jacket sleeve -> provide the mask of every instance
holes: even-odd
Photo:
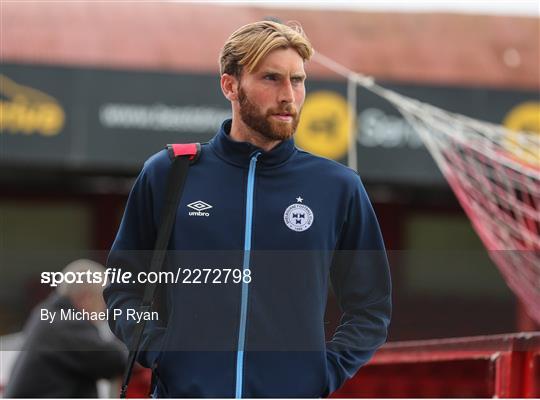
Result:
[[[135,182],[129,196],[118,232],[109,254],[106,267],[120,269],[124,272],[128,271],[132,273],[131,282],[127,283],[110,282],[104,291],[104,298],[110,312],[109,325],[114,334],[131,350],[133,334],[137,321],[127,318],[126,310],[131,309],[138,309],[142,301],[145,285],[138,282],[137,274],[142,271],[148,271],[156,237],[156,208],[154,199],[158,197],[153,187],[156,174],[148,160]],[[137,361],[146,367],[151,367],[158,354],[165,329],[164,317],[160,313],[159,321],[147,320],[143,334]],[[112,317],[115,309],[123,311],[116,319]]]
[[[98,330],[87,321],[63,321],[52,328],[54,331],[49,339],[54,340],[58,350],[54,350],[54,363],[60,365],[68,371],[75,375],[89,379],[110,379],[121,376],[126,364],[127,359],[125,351],[117,340],[105,340],[99,335]],[[59,350],[66,349],[67,351]]]
[[[328,385],[327,392],[332,393],[357,372],[360,367],[368,362],[375,352],[386,340],[388,327],[391,315],[391,284],[388,263],[382,237],[377,219],[366,192],[358,176],[355,175],[355,187],[349,201],[346,220],[343,226],[331,269],[330,275],[332,286],[343,314],[340,323],[327,347]]]

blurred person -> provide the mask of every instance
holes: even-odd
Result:
[[[386,340],[391,308],[389,271],[383,241],[376,217],[363,185],[356,172],[336,162],[310,154],[295,147],[293,138],[305,97],[305,63],[312,57],[312,46],[299,25],[262,21],[242,26],[228,38],[220,54],[221,90],[232,106],[232,119],[225,120],[213,140],[203,145],[199,160],[190,168],[182,198],[179,203],[169,249],[168,272],[190,263],[205,268],[240,266],[242,277],[251,276],[239,284],[228,282],[194,284],[185,280],[159,287],[165,292],[166,312],[146,323],[138,360],[144,367],[152,368],[155,378],[153,397],[323,397],[336,390],[362,366]],[[130,193],[122,221],[109,255],[108,266],[133,272],[134,276],[149,269],[149,259],[156,240],[167,177],[172,162],[164,149],[147,160]],[[109,310],[122,310],[125,318],[109,319],[111,330],[130,347],[137,321],[127,317],[128,311],[139,309],[145,284],[111,282],[103,291]],[[329,342],[325,342],[324,319],[329,278],[343,312],[341,323]]]
[[[95,283],[76,283],[68,284],[64,280],[48,298],[34,309],[24,328],[24,342],[5,389],[4,397],[11,398],[97,398],[97,381],[101,379],[112,379],[120,376],[125,366],[127,357],[122,345],[116,339],[105,340],[99,331],[103,323],[98,319],[92,319],[84,317],[80,319],[73,317],[75,311],[86,311],[87,315],[103,316],[106,309],[102,297],[102,285]],[[89,272],[102,274],[106,271],[101,264],[88,260],[82,259],[70,263],[61,273]],[[56,315],[53,320],[43,317],[52,314]]]

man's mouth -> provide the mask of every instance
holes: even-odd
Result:
[[[292,114],[286,113],[276,113],[278,114],[273,114],[272,116],[279,120],[284,121],[292,121],[293,117]]]

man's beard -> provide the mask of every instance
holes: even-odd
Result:
[[[239,94],[240,116],[242,120],[246,125],[266,138],[272,140],[285,140],[293,136],[298,126],[300,113],[298,112],[293,104],[289,104],[283,108],[275,109],[269,109],[264,115],[257,106],[250,102],[241,86],[239,86]],[[288,113],[292,118],[291,122],[279,120],[270,116],[281,113]]]

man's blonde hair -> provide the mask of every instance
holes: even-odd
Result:
[[[304,61],[309,61],[313,53],[313,49],[302,28],[298,23],[283,24],[278,22],[270,21],[260,21],[243,26],[234,32],[225,43],[220,55],[220,75],[226,73],[240,78],[242,72],[245,68],[248,72],[252,72],[266,55],[273,50],[280,48],[292,48],[301,56]]]

